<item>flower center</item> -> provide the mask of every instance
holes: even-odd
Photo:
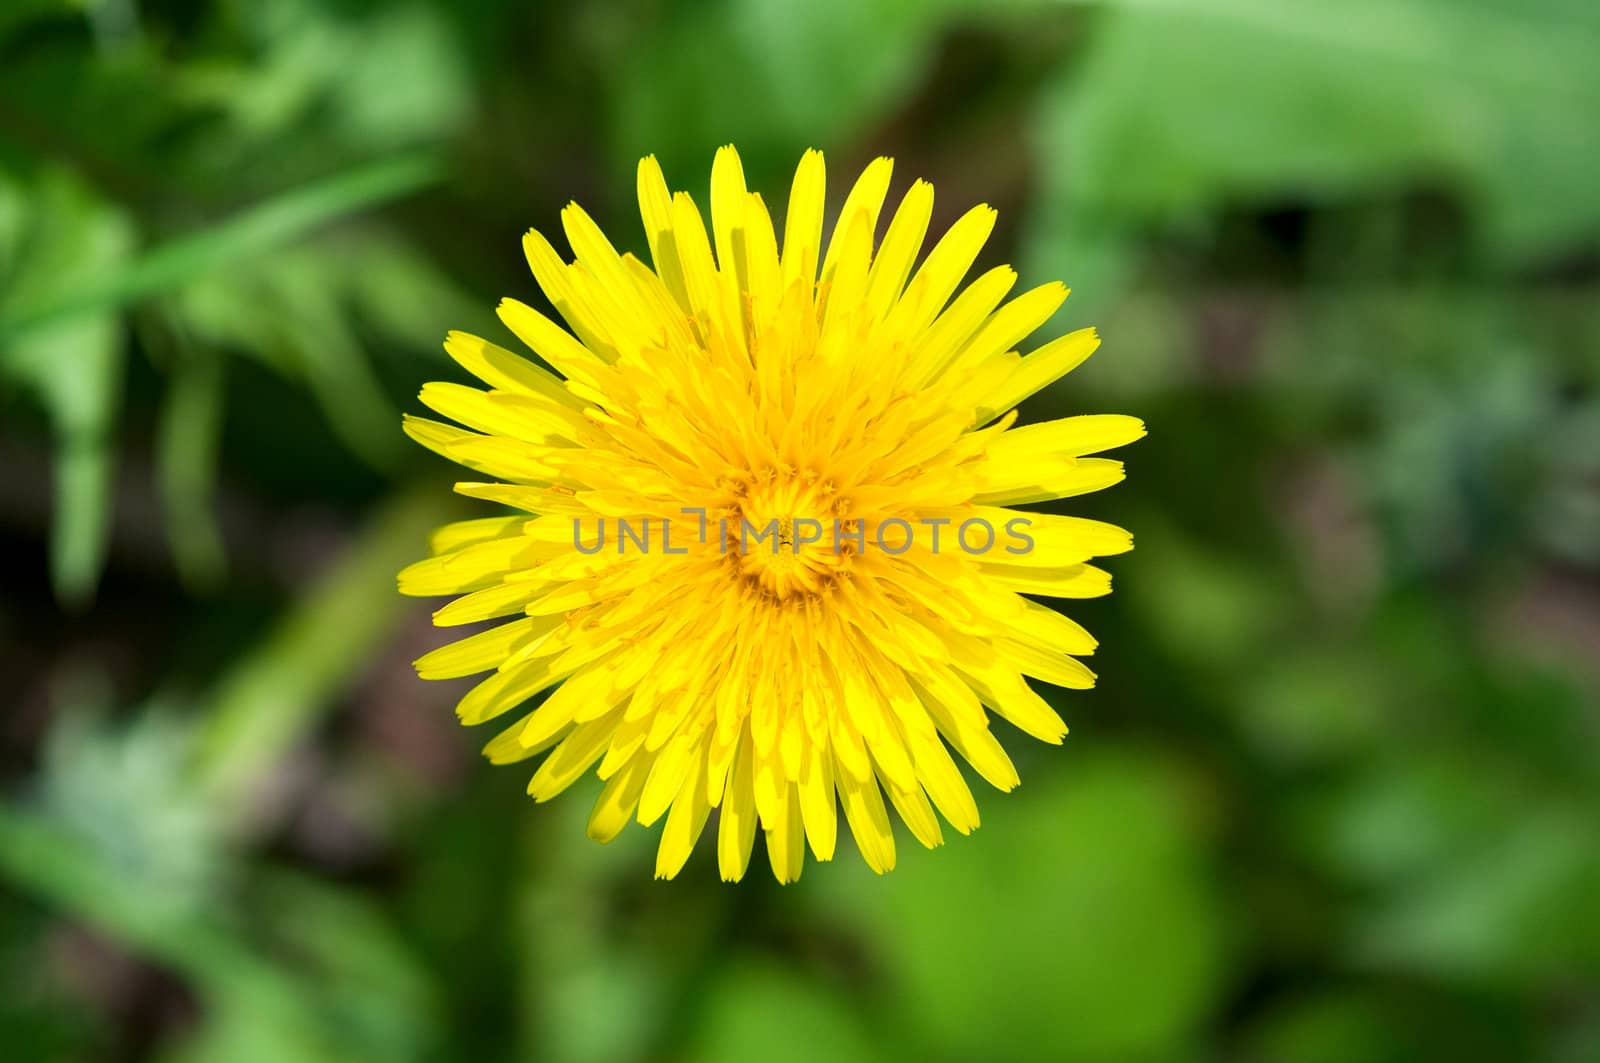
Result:
[[[853,530],[853,522],[842,522],[842,534],[836,538],[835,528],[838,500],[832,486],[812,473],[798,473],[787,470],[769,470],[746,481],[737,503],[737,521],[730,521],[728,552],[741,576],[779,600],[820,594],[847,568],[854,545],[843,533]]]

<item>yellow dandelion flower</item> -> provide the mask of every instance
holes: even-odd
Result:
[[[682,868],[715,809],[719,870],[726,881],[743,877],[759,826],[775,877],[795,881],[808,846],[819,861],[834,855],[839,807],[865,861],[880,874],[894,867],[896,843],[884,797],[923,846],[942,843],[941,819],[963,835],[979,825],[978,809],[952,751],[997,789],[1009,791],[1019,778],[990,725],[990,712],[1043,742],[1060,743],[1067,728],[1026,679],[1086,689],[1095,677],[1080,661],[1097,643],[1080,625],[1028,597],[1078,598],[1108,594],[1111,577],[1089,559],[1130,550],[1132,537],[1113,524],[1011,508],[1098,490],[1123,479],[1121,462],[1092,455],[1142,437],[1143,423],[1128,416],[1076,416],[1015,428],[1015,406],[1079,365],[1099,344],[1093,328],[1072,332],[1022,355],[1014,349],[1061,306],[1068,289],[1052,282],[1005,301],[1017,274],[1000,265],[959,289],[996,219],[987,205],[967,211],[917,264],[932,212],[933,187],[913,183],[876,241],[893,164],[877,158],[852,186],[824,249],[824,162],[819,151],[805,153],[795,175],[780,236],[761,196],[748,190],[736,151],[723,147],[712,164],[709,232],[692,197],[670,191],[653,156],[638,165],[638,195],[653,266],[618,251],[576,203],[560,215],[576,261],[568,262],[535,230],[523,242],[533,274],[570,331],[518,300],[502,301],[499,318],[549,369],[481,338],[452,332],[445,349],[488,389],[430,382],[419,394],[424,405],[464,427],[413,417],[405,425],[413,439],[485,477],[456,489],[517,512],[446,525],[433,536],[431,557],[403,570],[403,593],[460,596],[433,615],[440,626],[513,618],[421,657],[418,674],[437,679],[488,673],[458,704],[464,724],[490,721],[544,696],[483,750],[494,764],[544,755],[527,788],[537,801],[553,798],[595,767],[602,784],[587,833],[608,842],[633,818],[648,827],[664,817],[655,874],[670,878]]]

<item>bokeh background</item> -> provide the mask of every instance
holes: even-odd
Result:
[[[335,0],[4,0],[0,16],[0,1056],[13,1060],[1328,1060],[1600,1060],[1600,9],[1590,0],[1103,1],[647,0],[589,4]],[[468,513],[443,462],[404,442],[397,419],[423,380],[461,377],[439,348],[448,327],[501,336],[491,310],[502,295],[538,300],[518,239],[578,198],[625,248],[643,250],[632,190],[636,158],[657,152],[674,186],[704,191],[715,146],[732,140],[775,205],[804,147],[828,151],[834,194],[875,154],[896,156],[896,195],[921,175],[937,186],[936,228],[979,200],[1001,208],[1001,227],[984,260],[1075,288],[1054,330],[1096,323],[1104,349],[1024,413],[1132,412],[1150,423],[1124,485],[1071,507],[1133,528],[1139,549],[1113,563],[1118,593],[1070,609],[1102,638],[1099,688],[1056,699],[1074,734],[1059,750],[1009,735],[1025,783],[1013,796],[981,795],[983,829],[929,854],[902,835],[900,869],[877,880],[850,849],[780,889],[758,859],[742,887],[722,886],[705,844],[677,882],[650,881],[655,833],[634,828],[607,848],[582,836],[593,786],[536,809],[518,771],[488,768],[450,710],[463,685],[418,682],[408,663],[444,639],[393,585],[432,524]]]

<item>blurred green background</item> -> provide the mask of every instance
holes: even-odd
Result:
[[[614,4],[272,0],[5,0],[0,6],[0,1029],[0,1055],[14,1060],[1414,1060],[1600,1060],[1600,9],[1590,0],[1151,0],[1078,4],[1037,0],[635,0]],[[937,186],[936,228],[979,200],[1001,208],[1001,230],[984,258],[1076,289],[1055,328],[1099,325],[1104,350],[1024,413],[1128,412],[1148,420],[1125,485],[1071,508],[1133,528],[1139,549],[1114,563],[1118,593],[1070,609],[1102,639],[1099,689],[1057,699],[1074,733],[1062,750],[1007,735],[1025,782],[1012,797],[980,794],[983,829],[929,854],[902,835],[901,867],[880,881],[849,850],[781,890],[758,865],[740,888],[721,886],[705,844],[676,883],[650,881],[655,833],[634,828],[607,848],[582,837],[592,787],[536,810],[519,771],[489,769],[450,712],[461,685],[418,682],[408,662],[445,639],[393,585],[431,524],[473,511],[448,493],[449,468],[402,439],[397,418],[423,380],[460,377],[439,348],[448,327],[501,336],[491,310],[501,295],[538,299],[517,239],[577,197],[624,247],[640,250],[633,163],[655,151],[674,186],[704,190],[714,147],[732,140],[774,204],[805,146],[827,150],[834,195],[872,155],[896,156],[896,196],[918,175]]]

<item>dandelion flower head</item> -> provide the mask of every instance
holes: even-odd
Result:
[[[1117,414],[1072,416],[1016,427],[1016,406],[1080,364],[1100,342],[1090,328],[1017,351],[1061,307],[1068,289],[1052,282],[1007,299],[1018,277],[1008,266],[993,267],[962,287],[997,217],[986,205],[967,210],[925,253],[934,189],[917,180],[885,218],[892,162],[875,159],[849,190],[826,242],[823,155],[811,150],[799,162],[780,229],[728,146],[712,162],[708,226],[691,196],[670,190],[653,156],[638,165],[638,196],[651,263],[619,251],[576,203],[560,214],[572,262],[535,230],[523,242],[534,277],[566,327],[514,298],[499,305],[500,320],[541,362],[468,334],[450,333],[445,350],[483,385],[426,384],[420,402],[452,423],[408,416],[410,436],[477,475],[456,488],[505,512],[439,528],[429,556],[400,574],[403,593],[456,597],[433,617],[442,626],[497,622],[416,662],[425,679],[485,675],[460,699],[458,717],[471,726],[520,712],[483,750],[495,764],[540,758],[527,790],[544,802],[593,772],[600,781],[587,833],[608,842],[632,820],[661,827],[655,874],[677,875],[711,822],[721,877],[742,879],[759,832],[778,881],[799,877],[806,854],[832,859],[842,816],[866,863],[881,874],[896,863],[890,808],[925,847],[979,826],[979,810],[959,762],[1004,792],[1019,778],[993,727],[996,716],[1036,739],[1059,744],[1067,729],[1033,683],[1088,689],[1094,639],[1077,623],[1037,601],[1108,594],[1111,577],[1090,560],[1131,549],[1131,536],[1109,523],[1015,508],[1103,489],[1123,478],[1122,462],[1094,455],[1143,436],[1142,422]]]

